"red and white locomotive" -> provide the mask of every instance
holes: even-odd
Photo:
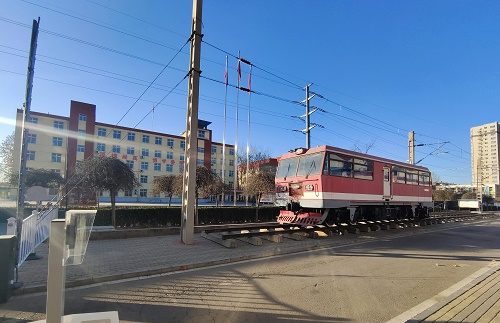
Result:
[[[279,223],[295,223],[303,226],[320,224],[331,225],[341,223],[355,223],[360,220],[380,220],[394,218],[422,218],[428,216],[428,208],[432,206],[432,186],[430,172],[427,168],[374,156],[329,146],[322,146],[309,149],[299,148],[280,157],[275,181],[276,185],[276,205],[283,207],[278,218]]]

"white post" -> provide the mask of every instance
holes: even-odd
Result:
[[[46,316],[46,323],[61,323],[61,319],[64,313],[65,278],[65,266],[63,265],[63,261],[66,236],[65,229],[65,219],[56,219],[51,222],[51,230],[49,242],[48,274],[47,283]]]

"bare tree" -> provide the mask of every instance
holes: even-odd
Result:
[[[264,170],[260,170],[258,171],[253,171],[249,176],[248,181],[245,186],[244,191],[244,195],[255,197],[257,207],[256,212],[256,216],[255,221],[258,222],[258,215],[260,204],[261,197],[265,194],[270,194],[275,193],[275,178],[274,174],[268,171]]]
[[[13,131],[12,134],[8,135],[0,144],[0,159],[1,157],[0,166],[0,177],[1,181],[7,181],[11,182],[14,176],[15,172],[13,168],[14,153],[13,155],[14,147],[14,143],[15,135]]]
[[[363,144],[363,147],[359,147],[361,146],[361,143],[358,141],[353,145],[352,150],[358,152],[367,154],[371,148],[373,148],[375,144],[375,139],[372,139],[371,141],[365,144]]]
[[[165,193],[166,196],[169,197],[169,201],[168,205],[170,208],[171,204],[171,201],[172,197],[176,191],[175,185],[176,183],[175,182],[178,176],[170,174],[168,174],[155,178],[153,182],[153,193],[155,194],[162,193],[160,192]]]
[[[112,210],[112,225],[116,227],[116,219],[115,204],[116,194],[121,190],[131,190],[141,185],[140,184],[131,168],[120,160],[115,158],[98,156],[95,156],[91,158],[84,160],[81,165],[77,168],[73,182],[94,191],[109,191]]]

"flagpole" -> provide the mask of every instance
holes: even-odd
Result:
[[[249,167],[250,165],[249,159],[250,139],[250,118],[251,114],[250,112],[251,108],[250,104],[251,100],[251,81],[252,65],[250,65],[250,70],[248,78],[248,95],[249,93],[248,100],[248,130],[247,137],[246,158],[246,175],[245,180],[247,184],[248,182]],[[246,205],[247,207],[249,203],[249,199],[247,195],[246,200]]]
[[[233,198],[234,206],[236,206],[237,198],[237,193],[236,191],[238,183],[238,109],[239,89],[241,76],[240,55],[240,51],[238,51],[238,61],[237,70],[238,78],[237,85],[236,106],[236,123],[235,144],[235,164],[234,162],[235,168],[234,175],[235,179],[233,189]]]
[[[222,166],[222,176],[223,184],[226,184],[225,183],[225,172],[226,154],[225,156],[226,150],[226,124],[227,118],[226,120],[227,104],[227,98],[228,76],[228,56],[226,56],[225,78],[225,85],[224,106],[224,113],[223,136],[223,140],[222,161],[223,159]],[[224,185],[223,185],[222,198],[221,205],[224,206],[225,194],[224,195],[225,191]]]

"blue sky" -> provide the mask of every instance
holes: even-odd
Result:
[[[429,144],[416,149],[416,160],[433,171],[443,181],[465,184],[471,183],[469,129],[474,126],[499,121],[500,90],[500,1],[223,1],[204,1],[203,10],[202,78],[199,119],[210,120],[215,140],[222,143],[223,129],[224,73],[225,56],[229,53],[229,84],[236,85],[236,57],[241,51],[241,57],[253,63],[252,76],[252,96],[228,87],[227,126],[227,143],[234,143],[236,136],[235,110],[238,97],[239,124],[238,139],[241,148],[247,144],[249,102],[251,111],[250,143],[278,156],[293,148],[305,146],[305,136],[297,131],[305,128],[304,121],[291,117],[304,114],[304,108],[292,102],[305,99],[304,86],[312,82],[311,90],[323,96],[312,99],[311,105],[322,108],[311,116],[311,121],[322,125],[311,131],[311,146],[328,144],[351,150],[355,145],[362,149],[373,143],[368,153],[401,161],[408,159],[407,138],[409,130],[415,131],[416,144]],[[192,1],[109,1],[93,0],[69,1],[0,0],[0,140],[12,132],[16,108],[21,108],[24,100],[27,64],[32,21],[40,16],[40,27],[31,110],[68,116],[70,100],[97,104],[97,121],[180,135],[185,128],[187,85],[185,77],[189,64],[189,46],[176,55],[190,36]],[[242,86],[246,86],[249,66],[242,64]],[[170,64],[141,98],[147,87],[171,60]],[[439,150],[436,143],[450,141]],[[156,105],[154,117],[146,114]]]

